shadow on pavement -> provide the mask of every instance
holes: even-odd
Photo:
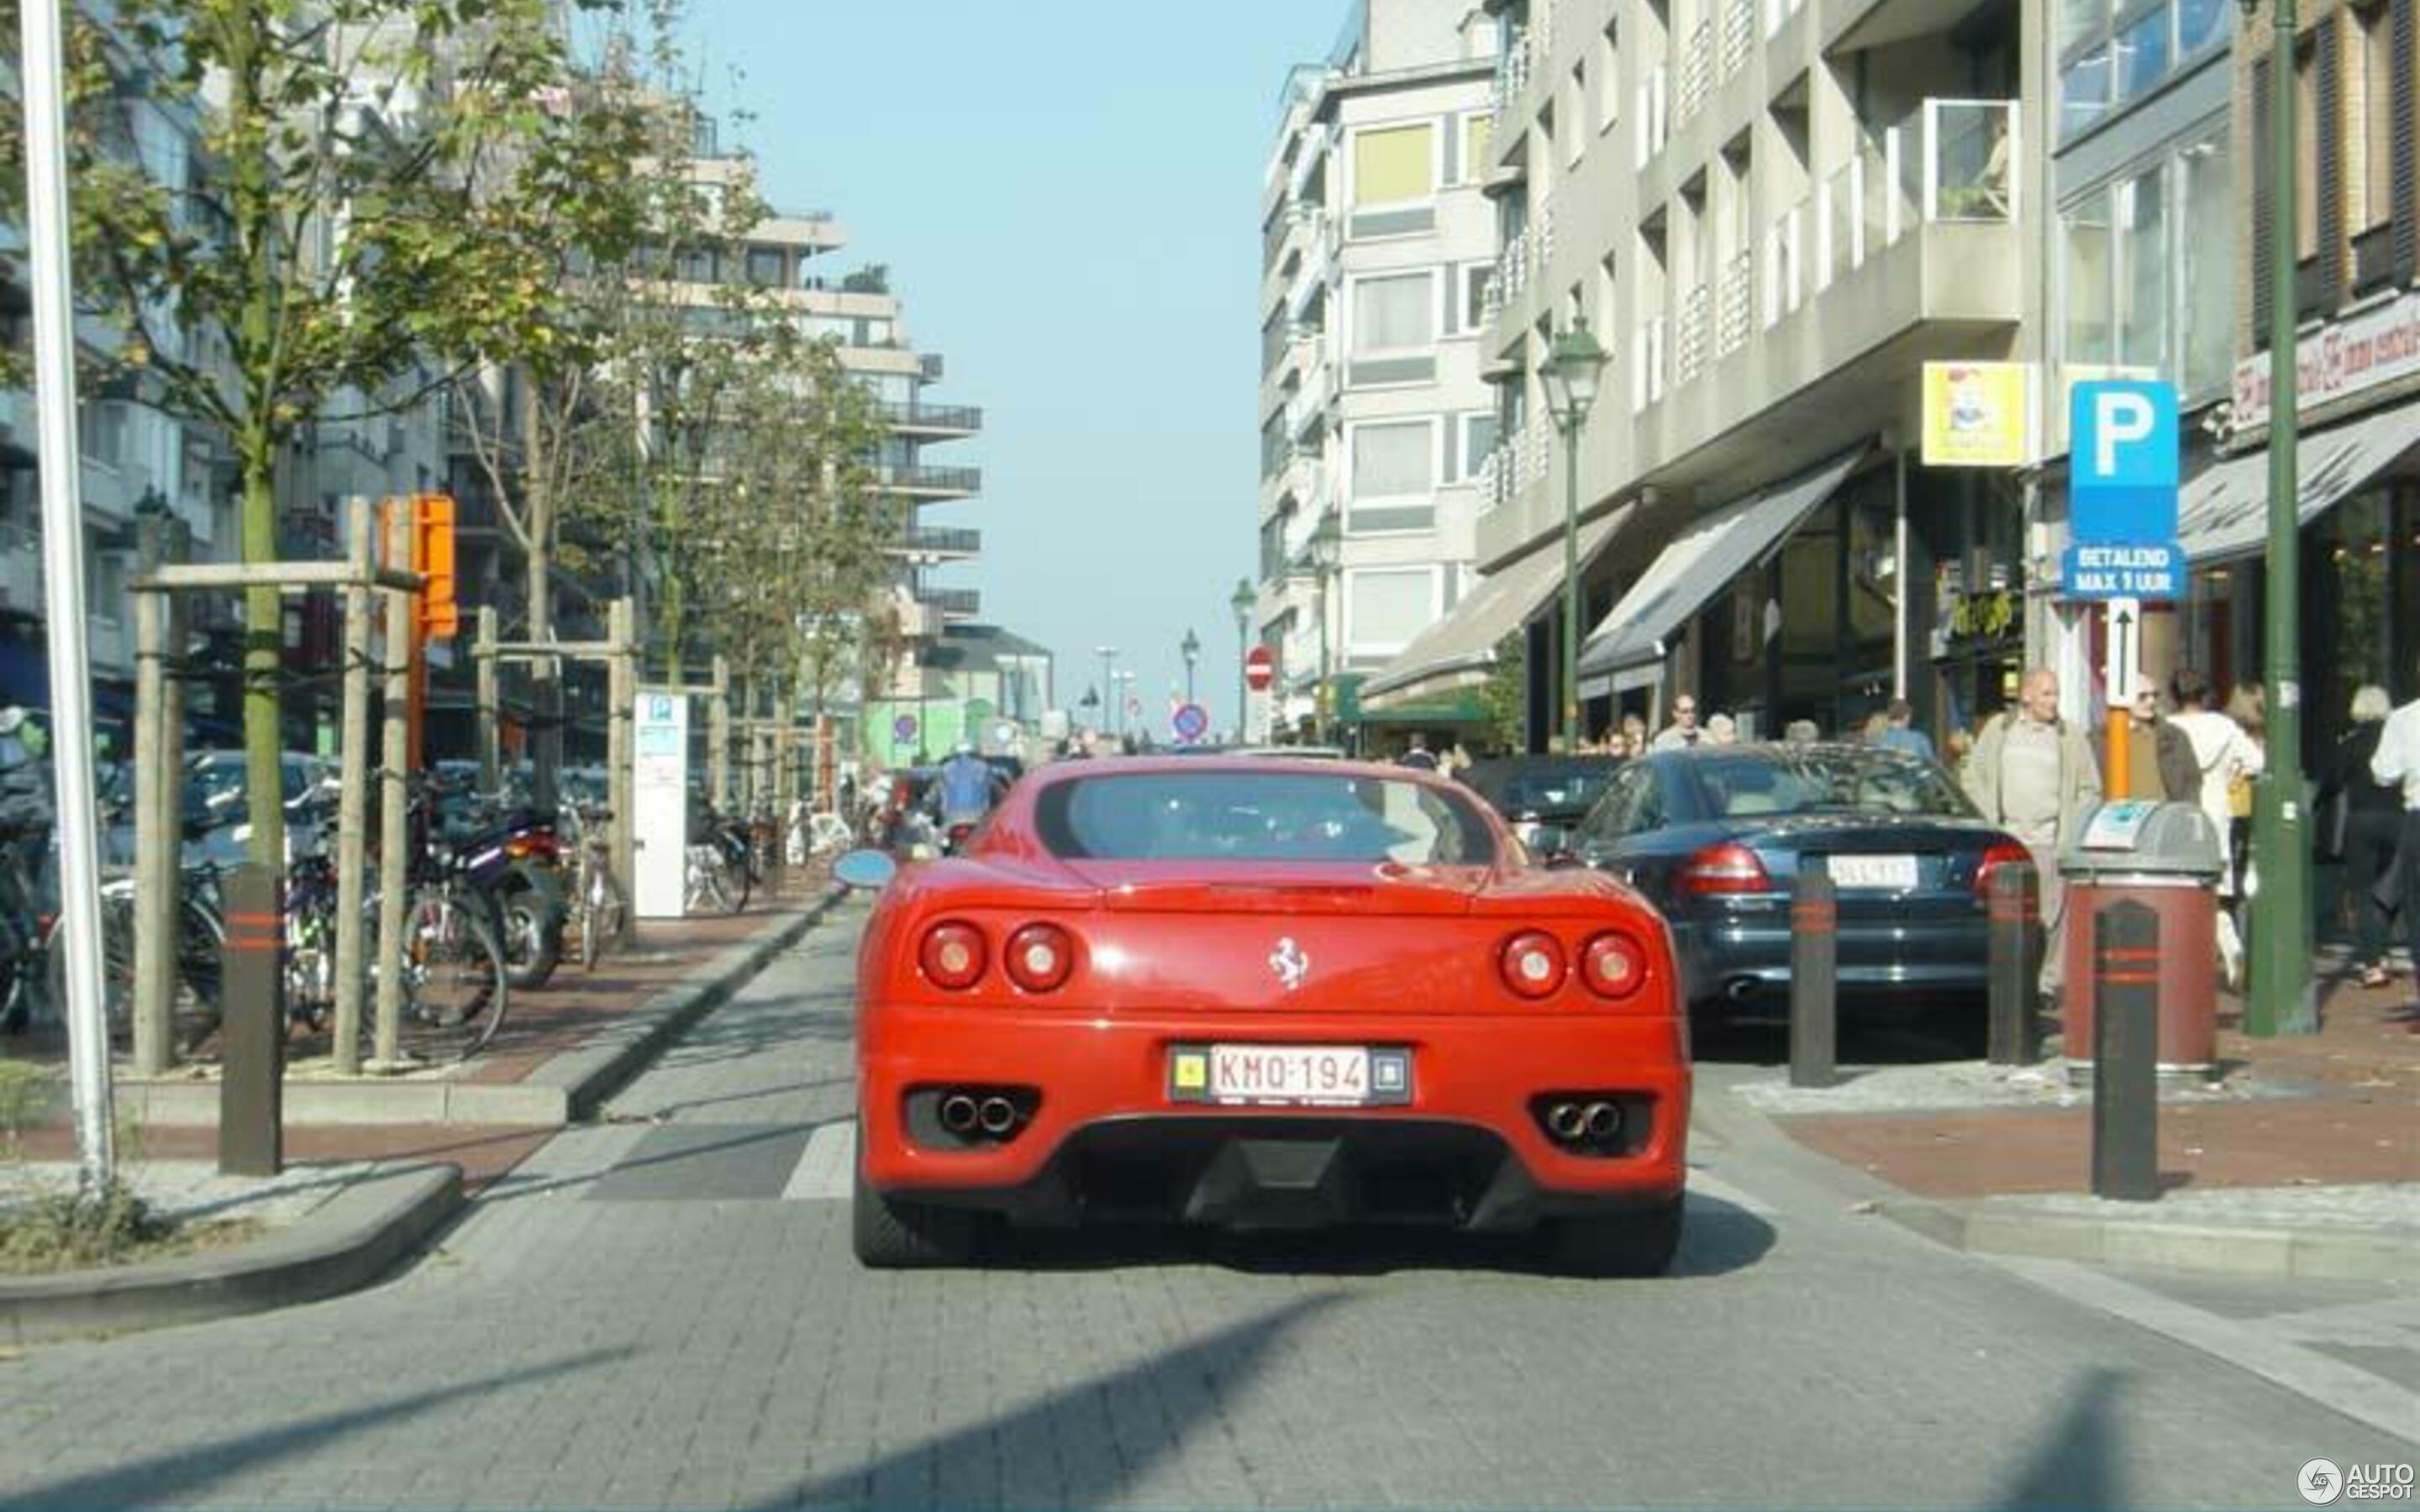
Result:
[[[631,1349],[590,1350],[550,1363],[436,1388],[369,1406],[294,1420],[277,1427],[138,1458],[124,1459],[111,1468],[21,1489],[0,1499],[0,1512],[74,1506],[124,1506],[154,1502],[200,1500],[215,1485],[238,1474],[250,1473],[334,1443],[365,1427],[380,1427],[453,1403],[583,1370],[629,1355]]]
[[[1985,1004],[1961,998],[1918,1011],[1890,1005],[1868,1009],[1844,1003],[1838,1023],[1836,1059],[1842,1067],[1902,1065],[1974,1059],[1983,1052],[1987,1028]],[[1701,1062],[1785,1067],[1790,1060],[1790,1026],[1786,1005],[1770,1011],[1740,1010],[1718,1015],[1700,1013],[1691,1019],[1693,1058]],[[2057,1029],[2054,1019],[2040,1026],[2043,1034]]]
[[[2116,1507],[2129,1504],[2116,1425],[2118,1397],[2124,1383],[2123,1374],[2103,1368],[2090,1371],[2052,1429],[2044,1435],[1994,1505],[2004,1509]]]
[[[1179,1447],[1187,1428],[1204,1419],[1210,1431],[1219,1431],[1215,1412],[1197,1419],[1171,1411],[1165,1437],[1118,1440],[1117,1452],[1060,1456],[1055,1446],[1069,1434],[1070,1422],[1095,1423],[1105,1400],[1135,1395],[1176,1398],[1233,1392],[1246,1385],[1286,1335],[1340,1300],[1332,1296],[1305,1298],[1259,1318],[1222,1328],[1144,1363],[1068,1384],[1027,1405],[926,1442],[901,1448],[867,1464],[799,1484],[756,1505],[763,1508],[806,1505],[927,1506],[944,1504],[954,1465],[969,1464],[986,1481],[1001,1460],[1047,1479],[1045,1484],[1005,1489],[1004,1504],[1106,1505],[1121,1500],[1126,1489]]]

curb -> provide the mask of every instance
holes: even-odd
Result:
[[[256,1244],[131,1266],[0,1280],[0,1340],[17,1346],[199,1322],[331,1298],[366,1286],[385,1273],[464,1205],[460,1168],[445,1163],[372,1173],[289,1227]]]
[[[519,1083],[483,1083],[442,1080],[330,1082],[287,1080],[282,1089],[282,1114],[287,1124],[343,1125],[434,1124],[557,1127],[582,1120],[609,1095],[662,1050],[665,1043],[732,996],[775,956],[792,948],[847,894],[835,885],[783,927],[754,940],[730,948],[703,966],[699,980],[662,988],[639,1008],[581,1046],[552,1056]],[[160,1126],[216,1126],[221,1090],[216,1082],[184,1080],[143,1081],[119,1077],[114,1089],[120,1109],[141,1120]]]
[[[2420,1232],[2408,1237],[2345,1230],[2113,1218],[1903,1198],[1880,1201],[1878,1213],[1904,1228],[1948,1247],[1978,1253],[2194,1272],[2255,1278],[2384,1281],[2407,1284],[2420,1273]]]

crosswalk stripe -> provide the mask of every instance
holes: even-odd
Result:
[[[849,1194],[856,1155],[856,1132],[853,1122],[832,1122],[817,1127],[810,1137],[782,1193],[783,1201],[845,1199]]]

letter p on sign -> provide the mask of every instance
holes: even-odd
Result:
[[[2151,400],[2142,393],[2124,390],[2100,393],[2092,397],[2097,412],[2093,471],[2103,478],[2117,475],[2118,449],[2142,443],[2154,434],[2155,410]]]

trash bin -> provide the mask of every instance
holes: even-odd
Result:
[[[2208,1077],[2215,1072],[2215,1004],[2217,989],[2216,885],[2224,868],[2216,826],[2197,805],[2129,800],[2105,804],[2092,812],[2059,857],[2066,894],[2063,1030],[2071,1076],[2089,1072],[2094,1051],[2096,914],[2102,905],[2122,899],[2150,907],[2159,919],[2160,975],[2156,1054],[2159,1073],[2164,1077]]]

